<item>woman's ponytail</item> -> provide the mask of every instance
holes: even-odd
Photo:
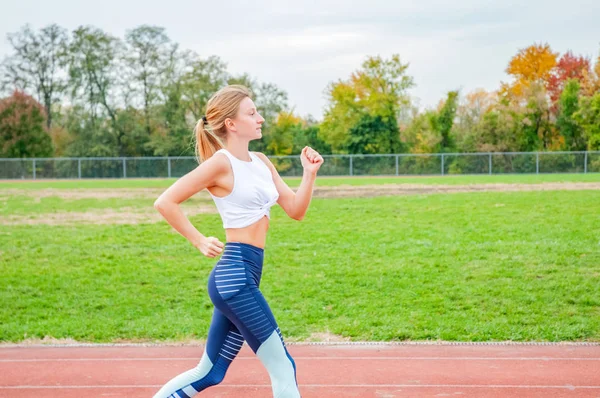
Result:
[[[197,123],[194,130],[195,139],[196,139],[195,151],[198,162],[201,163],[211,157],[215,152],[224,147],[224,143],[207,127],[206,117],[202,117]]]

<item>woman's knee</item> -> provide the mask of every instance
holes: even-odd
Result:
[[[226,369],[219,368],[215,366],[207,376],[206,382],[212,386],[220,384],[224,379],[226,373]]]
[[[205,350],[205,352],[201,360],[198,364],[192,371],[194,375],[194,379],[198,381],[191,385],[197,384],[202,389],[216,385],[222,382],[227,371],[228,366],[225,366],[218,361],[212,362]]]
[[[194,370],[198,371],[197,375],[202,377],[197,377],[197,381],[190,384],[198,391],[201,391],[209,387],[217,385],[221,383],[224,379],[227,370],[228,369],[220,366],[213,366],[208,373],[206,373],[202,376],[203,369],[202,371],[199,364]]]

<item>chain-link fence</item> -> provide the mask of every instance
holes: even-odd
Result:
[[[350,155],[324,155],[325,162],[319,171],[320,176],[380,176],[486,174],[529,174],[552,173],[600,173],[600,151],[587,151],[585,152],[503,152],[479,153],[410,154]],[[199,165],[194,157],[164,157],[106,158],[8,158],[0,159],[0,179],[71,179],[94,178],[161,178],[180,177]],[[303,170],[299,156],[270,156],[271,160],[282,176],[302,176]]]

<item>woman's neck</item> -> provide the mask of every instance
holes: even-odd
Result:
[[[228,142],[226,148],[231,154],[237,158],[242,161],[250,162],[253,160],[250,156],[247,142]]]

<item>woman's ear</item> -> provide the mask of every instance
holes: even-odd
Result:
[[[235,131],[235,123],[231,120],[233,119],[227,118],[224,122],[226,128],[231,131]]]

